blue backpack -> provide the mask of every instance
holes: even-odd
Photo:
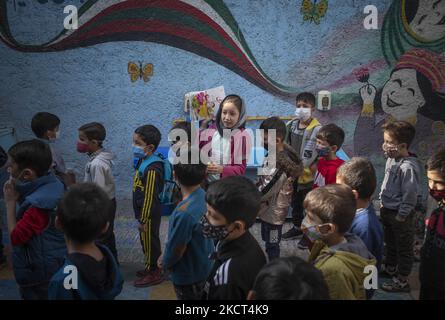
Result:
[[[163,172],[164,186],[162,191],[159,195],[160,202],[164,205],[169,205],[176,204],[177,200],[175,197],[178,192],[179,188],[175,181],[173,179],[173,167],[169,160],[159,153],[156,153],[151,156],[143,160],[135,161],[135,169],[141,177],[144,173],[147,167],[156,162],[161,162],[163,165]]]

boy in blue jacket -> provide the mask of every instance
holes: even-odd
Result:
[[[192,155],[193,151],[189,150],[186,158],[182,159],[178,158],[179,162],[174,165],[173,172],[175,180],[179,183],[182,195],[182,200],[171,215],[169,222],[168,241],[165,248],[163,258],[159,259],[158,267],[171,271],[171,275],[178,300],[198,300],[201,298],[205,282],[211,270],[213,264],[209,257],[213,250],[213,243],[209,238],[204,238],[200,221],[202,217],[207,211],[205,199],[205,192],[200,185],[205,180],[207,166],[200,162],[196,164],[191,163]]]
[[[110,225],[109,218],[110,207],[112,204],[107,195],[100,187],[92,183],[84,183],[73,186],[64,197],[59,207],[56,219],[56,226],[64,231],[68,252],[64,265],[59,270],[52,278],[49,287],[49,299],[54,300],[112,300],[122,291],[123,279],[115,258],[109,249],[105,246],[95,242],[97,238],[106,232]]]
[[[8,160],[7,169],[10,174],[10,179],[4,184],[4,199],[7,211],[7,222],[13,253],[12,258],[14,275],[20,289],[21,297],[26,300],[37,300],[48,299],[48,284],[51,277],[63,263],[63,258],[66,252],[66,248],[63,233],[56,229],[55,224],[56,207],[64,192],[64,186],[54,174],[49,172],[52,161],[50,147],[44,142],[36,140],[18,142],[8,150]]]
[[[371,162],[364,158],[355,157],[343,164],[337,171],[337,183],[345,184],[352,188],[357,201],[357,210],[349,232],[354,234],[360,237],[370,252],[377,259],[377,268],[380,268],[383,256],[383,231],[382,226],[376,214],[372,203],[371,198],[376,188],[376,175],[375,170]]]

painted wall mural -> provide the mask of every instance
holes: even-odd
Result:
[[[0,35],[2,40],[13,49],[25,52],[44,52],[59,51],[95,45],[103,42],[124,41],[145,41],[165,44],[189,51],[214,61],[243,77],[247,80],[265,90],[273,93],[282,94],[295,93],[296,90],[279,84],[267,76],[256,61],[245,40],[235,20],[223,1],[217,0],[198,1],[158,0],[88,0],[79,10],[79,30],[64,30],[52,40],[39,46],[26,45],[18,43],[12,36],[9,30],[7,10],[7,4],[3,3],[0,7]]]
[[[445,146],[445,140],[443,134],[445,130],[445,7],[445,1],[437,1],[417,0],[413,1],[395,0],[385,16],[381,37],[382,50],[386,61],[391,70],[390,76],[379,90],[373,85],[367,84],[360,89],[360,94],[363,101],[363,107],[357,122],[354,140],[355,152],[360,155],[369,156],[380,150],[383,140],[380,134],[382,125],[387,121],[401,120],[411,122],[416,128],[416,136],[411,149],[425,161],[434,150],[441,146]],[[379,137],[370,141],[364,141],[360,137],[366,134],[371,134]],[[375,121],[377,112],[384,118],[379,121]]]
[[[346,139],[343,149],[350,155],[366,156],[374,162],[381,180],[385,160],[381,150],[382,140],[381,127],[386,121],[405,120],[415,125],[417,132],[412,150],[424,161],[434,150],[445,145],[445,0],[378,0],[379,30],[366,30],[363,26],[363,8],[370,3],[366,0],[329,1],[325,0],[259,0],[251,1],[229,0],[58,0],[36,1],[0,0],[0,105],[12,115],[7,119],[0,119],[0,123],[10,122],[17,130],[21,139],[30,138],[29,121],[34,112],[45,110],[61,115],[66,127],[66,142],[60,145],[68,163],[81,172],[82,158],[73,151],[76,129],[86,121],[103,121],[109,130],[109,145],[118,155],[116,170],[118,188],[126,198],[129,189],[131,170],[131,133],[137,125],[149,122],[158,126],[165,135],[174,119],[184,117],[184,95],[188,92],[224,86],[226,93],[240,93],[246,99],[249,116],[288,116],[294,113],[294,97],[299,91],[332,91],[332,110],[315,115],[322,123],[335,122],[346,130]],[[79,30],[63,30],[63,6],[74,3],[79,9]],[[164,136],[162,145],[169,145]]]

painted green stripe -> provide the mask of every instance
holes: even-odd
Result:
[[[208,25],[203,23],[195,17],[186,15],[179,11],[172,11],[171,9],[157,8],[149,8],[143,9],[137,8],[139,9],[129,9],[112,13],[106,16],[78,32],[77,35],[80,36],[85,33],[104,24],[115,21],[123,20],[140,19],[148,20],[153,19],[159,20],[175,24],[180,24],[200,32],[217,41],[236,55],[241,59],[244,59],[243,55],[238,52],[233,45],[228,42],[216,31]]]
[[[224,20],[231,29],[251,59],[253,64],[258,68],[262,75],[277,87],[284,91],[292,93],[296,92],[296,89],[288,86],[283,85],[275,81],[269,77],[259,65],[251,51],[240,29],[238,24],[228,8],[221,0],[205,0],[205,2],[209,4]]]

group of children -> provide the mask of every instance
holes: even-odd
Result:
[[[322,125],[314,118],[315,98],[310,92],[297,95],[295,119],[286,124],[276,116],[262,121],[264,146],[267,151],[273,142],[276,151],[275,166],[268,166],[268,156],[263,165],[265,172],[255,182],[244,176],[249,152],[245,142],[246,109],[243,100],[238,95],[229,95],[222,102],[213,124],[205,124],[199,134],[206,137],[197,149],[192,143],[192,131],[189,123],[179,123],[174,128],[186,131],[187,141],[175,140],[178,157],[187,161],[174,161],[172,175],[181,192],[175,208],[169,219],[168,238],[162,255],[159,234],[163,192],[169,180],[168,173],[170,163],[157,152],[161,139],[161,132],[152,125],[140,126],[133,133],[133,149],[135,172],[133,179],[133,204],[146,266],[136,274],[135,287],[158,285],[170,274],[177,297],[184,300],[217,299],[369,299],[373,292],[364,288],[367,266],[376,266],[381,273],[392,277],[381,288],[393,292],[406,292],[410,290],[408,279],[414,260],[414,228],[415,210],[421,201],[422,166],[409,149],[415,133],[414,127],[406,122],[389,122],[383,127],[384,143],[382,148],[387,160],[384,178],[379,196],[381,204],[379,221],[372,202],[377,183],[375,169],[369,160],[357,157],[345,162],[336,156],[345,139],[344,131],[334,124]],[[116,211],[115,186],[112,171],[114,154],[104,149],[105,129],[99,122],[80,126],[77,151],[88,155],[83,183],[76,183],[73,174],[67,172],[51,141],[58,136],[60,120],[50,113],[39,113],[33,118],[32,127],[38,139],[18,143],[8,150],[8,169],[11,176],[4,187],[8,226],[13,250],[14,273],[24,299],[112,299],[121,292],[123,281],[119,266],[113,228]],[[445,150],[439,150],[426,165],[430,194],[439,204],[428,219],[425,242],[421,251],[421,299],[445,299],[445,280],[439,271],[445,264]],[[299,248],[310,250],[307,262],[297,257],[280,258],[280,241],[301,237]],[[249,230],[258,218],[261,224],[261,236],[265,244],[267,257]],[[67,288],[65,268],[74,265],[79,275],[78,285]],[[191,161],[206,145],[211,162]],[[282,235],[282,229],[290,208],[294,226]],[[234,131],[227,138],[225,130]]]

